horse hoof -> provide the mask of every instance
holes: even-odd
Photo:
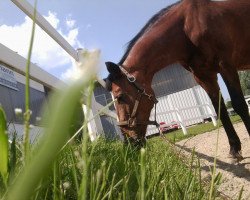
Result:
[[[239,152],[231,154],[230,152],[229,157],[232,161],[232,164],[236,164],[242,162],[240,161],[244,160],[243,155],[242,157],[241,152]]]

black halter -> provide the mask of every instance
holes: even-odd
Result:
[[[122,126],[135,127],[138,125],[155,125],[158,129],[159,125],[156,120],[156,105],[158,102],[154,95],[146,93],[145,89],[137,82],[136,83],[136,78],[121,66],[119,66],[119,67],[124,75],[126,76],[128,81],[137,89],[137,95],[134,106],[132,112],[129,117],[129,119],[125,121],[121,121],[117,123],[118,126]],[[155,117],[154,121],[138,121],[136,117],[137,111],[138,111],[138,107],[140,102],[143,97],[147,97],[146,98],[154,103],[155,113]]]

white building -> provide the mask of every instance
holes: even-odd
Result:
[[[1,44],[0,45],[0,103],[4,109],[9,126],[10,132],[17,131],[19,135],[23,135],[23,118],[16,115],[14,110],[19,107],[24,113],[25,109],[25,72],[26,64],[27,60],[13,51]],[[31,137],[35,137],[42,130],[35,125],[38,125],[41,117],[41,110],[44,104],[46,104],[46,100],[50,91],[59,88],[59,85],[65,84],[55,77],[45,71],[39,67],[35,64],[31,63],[30,70],[30,110],[32,111],[31,120],[30,119],[31,124],[35,126],[31,131]]]
[[[169,124],[174,121],[181,126],[186,127],[195,124],[201,123],[207,120],[212,120],[211,117],[213,118],[216,114],[211,101],[206,92],[198,85],[194,79],[192,74],[181,66],[177,64],[174,64],[163,69],[157,73],[154,77],[152,84],[155,94],[158,100],[157,109],[157,120],[159,123],[162,122]],[[157,129],[152,126],[148,128],[147,135],[153,134],[157,132]],[[151,115],[151,119],[154,120],[154,112],[152,111]]]

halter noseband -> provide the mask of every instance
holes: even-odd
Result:
[[[120,66],[119,67],[122,72],[127,78],[127,79],[137,90],[138,94],[136,98],[132,112],[129,117],[129,119],[125,121],[121,121],[117,123],[118,126],[122,126],[135,127],[138,125],[154,125],[157,127],[159,127],[159,125],[156,120],[156,105],[158,102],[154,95],[146,93],[145,89],[137,82],[135,76],[134,76],[127,71],[124,67]],[[151,120],[145,121],[138,121],[136,118],[136,116],[138,109],[139,104],[143,96],[147,98],[154,103],[155,111],[155,117],[154,121],[149,121]]]

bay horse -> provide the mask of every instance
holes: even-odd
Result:
[[[242,92],[237,71],[242,70],[250,69],[250,0],[233,0],[221,1],[199,0],[183,0],[163,9],[153,16],[141,30],[130,42],[125,53],[119,63],[106,62],[107,69],[109,74],[106,80],[106,86],[117,100],[115,105],[118,117],[118,123],[125,138],[132,142],[140,144],[144,143],[146,130],[148,124],[155,124],[155,122],[148,121],[151,110],[157,102],[151,84],[154,74],[160,70],[174,63],[178,63],[193,74],[194,78],[208,94],[216,111],[217,115],[219,114],[219,93],[220,89],[217,80],[217,74],[221,75],[226,85],[230,95],[233,108],[242,119],[250,136],[250,119],[247,106]],[[239,161],[243,159],[241,152],[241,143],[231,122],[223,99],[221,99],[220,112],[221,120],[229,141],[230,149],[229,153],[231,157]]]

